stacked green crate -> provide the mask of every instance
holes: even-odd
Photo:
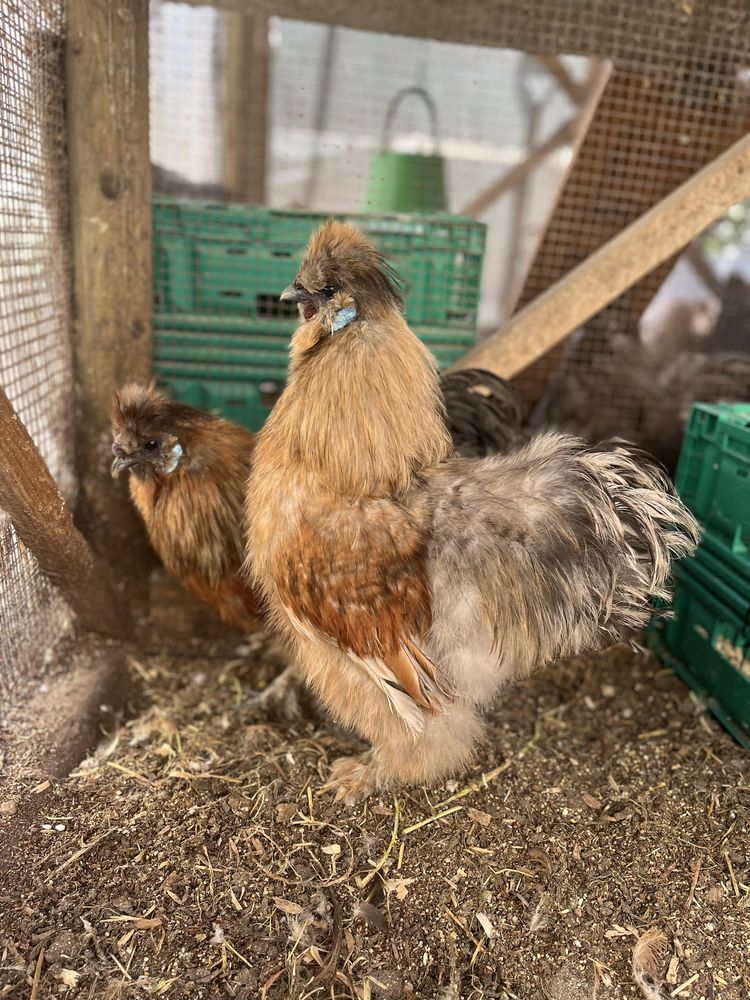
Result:
[[[704,697],[714,713],[743,745],[750,746],[750,404],[696,404],[691,412],[676,477],[676,485],[680,495],[702,524],[703,536],[695,556],[678,564],[673,619],[656,619],[649,630],[649,645]]]
[[[205,409],[212,409],[252,429],[259,428],[285,381],[289,339],[297,323],[296,306],[278,301],[281,290],[293,280],[310,234],[328,217],[324,214],[273,210],[256,206],[209,203],[158,197],[153,206],[155,307],[154,362],[158,379],[174,397]],[[413,215],[349,215],[344,218],[361,228],[387,256],[403,281],[407,318],[414,332],[430,347],[442,368],[448,366],[475,343],[477,316],[486,227],[470,218],[438,213]]]

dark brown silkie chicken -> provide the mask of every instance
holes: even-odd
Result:
[[[149,387],[130,384],[119,391],[112,404],[113,474],[130,471],[130,494],[143,519],[153,547],[168,573],[217,611],[226,623],[247,632],[258,627],[259,600],[239,572],[244,555],[243,526],[245,489],[256,436],[237,425],[168,398]],[[519,441],[520,406],[511,386],[500,377],[475,369],[446,374],[441,381],[455,447],[460,454],[477,456],[500,451]],[[304,685],[291,664],[256,698],[258,710],[280,717],[295,716],[303,699]]]
[[[510,453],[528,442],[529,434],[521,425],[522,415],[521,400],[513,386],[503,378],[487,370],[472,368],[444,373],[440,379],[440,388],[445,407],[446,423],[456,453],[461,456],[477,458]]]

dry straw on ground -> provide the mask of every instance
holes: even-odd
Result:
[[[63,783],[32,772],[10,798],[37,794],[42,806],[0,888],[0,997],[177,998],[358,998],[585,1000],[594,997],[746,1000],[750,989],[750,869],[747,850],[750,814],[749,757],[704,714],[684,686],[651,660],[621,649],[561,665],[507,691],[491,717],[478,765],[460,780],[435,789],[399,788],[347,809],[322,790],[333,758],[358,746],[313,709],[293,724],[255,717],[247,692],[273,676],[284,656],[274,644],[257,635],[244,644],[192,643],[189,654],[154,645],[131,662],[141,690],[133,716]]]

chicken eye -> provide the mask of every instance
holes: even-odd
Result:
[[[146,450],[151,451],[155,450],[158,446],[158,440],[152,439],[145,443],[144,448]]]
[[[327,285],[322,289],[322,293],[325,298],[328,299],[332,298],[336,290],[331,285]]]

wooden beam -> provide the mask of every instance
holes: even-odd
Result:
[[[510,379],[579,327],[657,266],[687,245],[692,239],[735,204],[750,195],[750,134],[746,136],[669,195],[519,313],[497,333],[458,362],[456,368],[485,367]]]
[[[10,516],[19,538],[33,553],[42,571],[57,587],[85,628],[108,635],[125,637],[131,628],[127,608],[118,608],[108,581],[106,570],[95,558],[83,536],[74,526],[70,512],[44,461],[5,393],[0,388],[0,507]]]
[[[130,595],[147,593],[145,570],[150,561],[145,533],[127,495],[126,485],[110,477],[110,414],[113,391],[127,381],[148,381],[152,362],[152,273],[149,141],[148,38],[149,0],[67,0],[67,112],[73,258],[74,343],[78,412],[77,452],[81,489],[76,518],[95,550],[117,568],[119,578],[131,582]]]
[[[582,104],[586,99],[588,91],[586,85],[579,85],[570,75],[567,69],[556,55],[541,55],[536,57],[537,62],[553,77],[560,87],[575,104]]]
[[[470,201],[460,210],[460,214],[479,215],[500,197],[504,193],[520,182],[553,152],[559,148],[573,141],[576,135],[577,121],[573,119],[563,123],[542,143],[530,152],[524,160],[509,170]]]
[[[521,306],[527,305],[737,140],[750,128],[750,115],[745,101],[721,100],[722,86],[718,80],[703,95],[702,103],[688,98],[704,81],[697,68],[676,87],[673,74],[635,66],[614,67],[565,179],[565,184],[537,248],[518,300]],[[614,326],[622,333],[636,334],[638,320],[674,263],[670,258],[649,273],[614,308],[591,325]],[[541,397],[545,385],[561,360],[558,348],[524,371],[516,386],[529,407]]]
[[[231,198],[251,203],[264,204],[265,198],[267,133],[268,129],[269,67],[268,23],[266,16],[231,10],[225,14],[225,62],[222,125],[222,158],[224,187]]]
[[[737,39],[746,37],[750,27],[750,12],[746,0],[725,0],[721,3],[667,4],[654,5],[653,0],[634,0],[597,4],[594,15],[591,4],[580,1],[560,4],[558,16],[552,16],[549,5],[540,2],[526,3],[521,10],[517,0],[413,0],[406,5],[402,0],[380,0],[376,3],[353,2],[349,0],[211,0],[215,7],[391,34],[483,46],[493,46],[535,53],[557,53],[589,55],[648,63],[667,61],[675,53],[700,51],[700,47],[734,55],[740,50]],[[195,6],[205,4],[207,0],[182,0]]]

